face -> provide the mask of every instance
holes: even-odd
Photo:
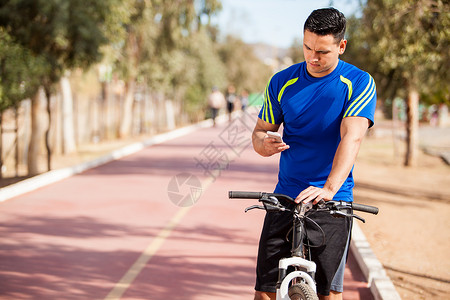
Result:
[[[337,66],[339,59],[339,55],[343,54],[345,50],[347,41],[342,39],[338,44],[332,35],[321,36],[306,30],[304,31],[303,46],[303,51],[305,60],[307,64],[307,69],[310,75],[314,77],[322,77],[331,73]]]

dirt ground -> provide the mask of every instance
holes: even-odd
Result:
[[[450,299],[450,260],[449,256],[450,240],[450,167],[440,159],[420,152],[418,166],[406,168],[402,166],[402,154],[405,150],[400,141],[395,152],[392,136],[386,128],[383,134],[373,134],[365,138],[354,171],[356,184],[355,193],[355,201],[380,207],[380,212],[378,216],[364,215],[366,223],[360,225],[376,255],[387,271],[402,299]],[[73,165],[105,154],[113,150],[138,140],[134,139],[125,141],[107,142],[99,144],[82,146],[78,154],[65,157],[54,157],[53,162],[55,168]],[[429,129],[421,140],[422,142],[442,144],[450,150],[450,135],[443,136],[439,133]],[[2,180],[2,186],[12,180]]]
[[[355,201],[379,207],[381,212],[376,216],[366,216],[366,223],[360,225],[374,252],[386,270],[402,299],[450,299],[450,187],[450,167],[440,158],[429,156],[420,151],[418,166],[405,168],[402,164],[404,149],[400,143],[395,156],[392,137],[386,135],[382,137],[368,137],[364,140],[354,171],[355,183]],[[447,149],[450,144],[448,137],[437,134],[434,138],[432,129],[420,140],[429,143],[438,143]]]

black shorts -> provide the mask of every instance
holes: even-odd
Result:
[[[292,245],[290,241],[292,237],[287,235],[292,227],[292,214],[289,212],[271,212],[266,214],[260,240],[258,253],[255,290],[263,292],[276,292],[276,285],[278,278],[278,263],[281,258],[289,257]],[[311,258],[316,263],[317,269],[315,278],[317,286],[317,292],[324,296],[329,295],[330,291],[330,285],[342,259],[351,229],[351,218],[336,218],[331,216],[329,212],[325,211],[317,211],[306,215],[319,224],[325,233],[325,245],[311,248]],[[306,221],[306,227],[309,243],[316,246],[322,244],[323,240],[320,230],[310,221]],[[289,241],[285,238],[288,236]]]

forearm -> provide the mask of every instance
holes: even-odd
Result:
[[[264,144],[264,140],[266,136],[266,131],[261,129],[256,129],[253,131],[252,138],[252,142],[254,150],[260,155],[266,157],[272,155],[270,154],[269,154],[265,148]]]
[[[329,174],[326,182],[322,188],[314,186],[311,186],[300,192],[295,201],[298,203],[302,201],[306,203],[310,201],[315,201],[314,204],[321,199],[327,201],[332,200],[334,196],[339,190],[347,178],[355,162],[361,143],[369,124],[367,119],[356,117],[346,117],[341,124],[341,139],[333,160],[332,168]]]
[[[358,137],[346,136],[341,141],[336,152],[333,162],[332,169],[330,173],[324,186],[324,189],[328,190],[334,195],[337,193],[347,178],[355,162],[362,141],[362,137]]]
[[[272,131],[277,132],[280,126],[279,124],[272,124],[265,122],[260,119],[258,119],[255,127],[252,134],[252,143],[255,151],[262,156],[267,157],[272,155],[276,153],[279,153],[285,150],[289,149],[289,146],[284,143],[277,142],[274,138],[269,138],[267,135],[267,131]]]

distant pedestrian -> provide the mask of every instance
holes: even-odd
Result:
[[[235,88],[233,85],[229,85],[225,96],[227,104],[227,110],[229,117],[229,121],[231,121],[231,115],[234,110],[234,108],[236,100]]]
[[[439,111],[438,116],[438,126],[441,127],[446,127],[448,124],[448,107],[446,104],[442,103],[440,103],[438,111]]]
[[[245,111],[247,106],[248,106],[249,96],[248,92],[246,91],[248,90],[243,90],[241,94],[240,100],[241,104],[241,107],[242,111]]]
[[[431,113],[430,120],[430,125],[434,127],[436,127],[438,124],[439,113],[439,109],[437,105],[432,105],[430,108]]]
[[[217,125],[216,124],[216,118],[220,109],[224,107],[225,103],[225,98],[223,94],[221,93],[217,87],[212,87],[212,91],[208,97],[208,105],[210,109],[211,112],[211,116],[213,120],[213,126]]]

